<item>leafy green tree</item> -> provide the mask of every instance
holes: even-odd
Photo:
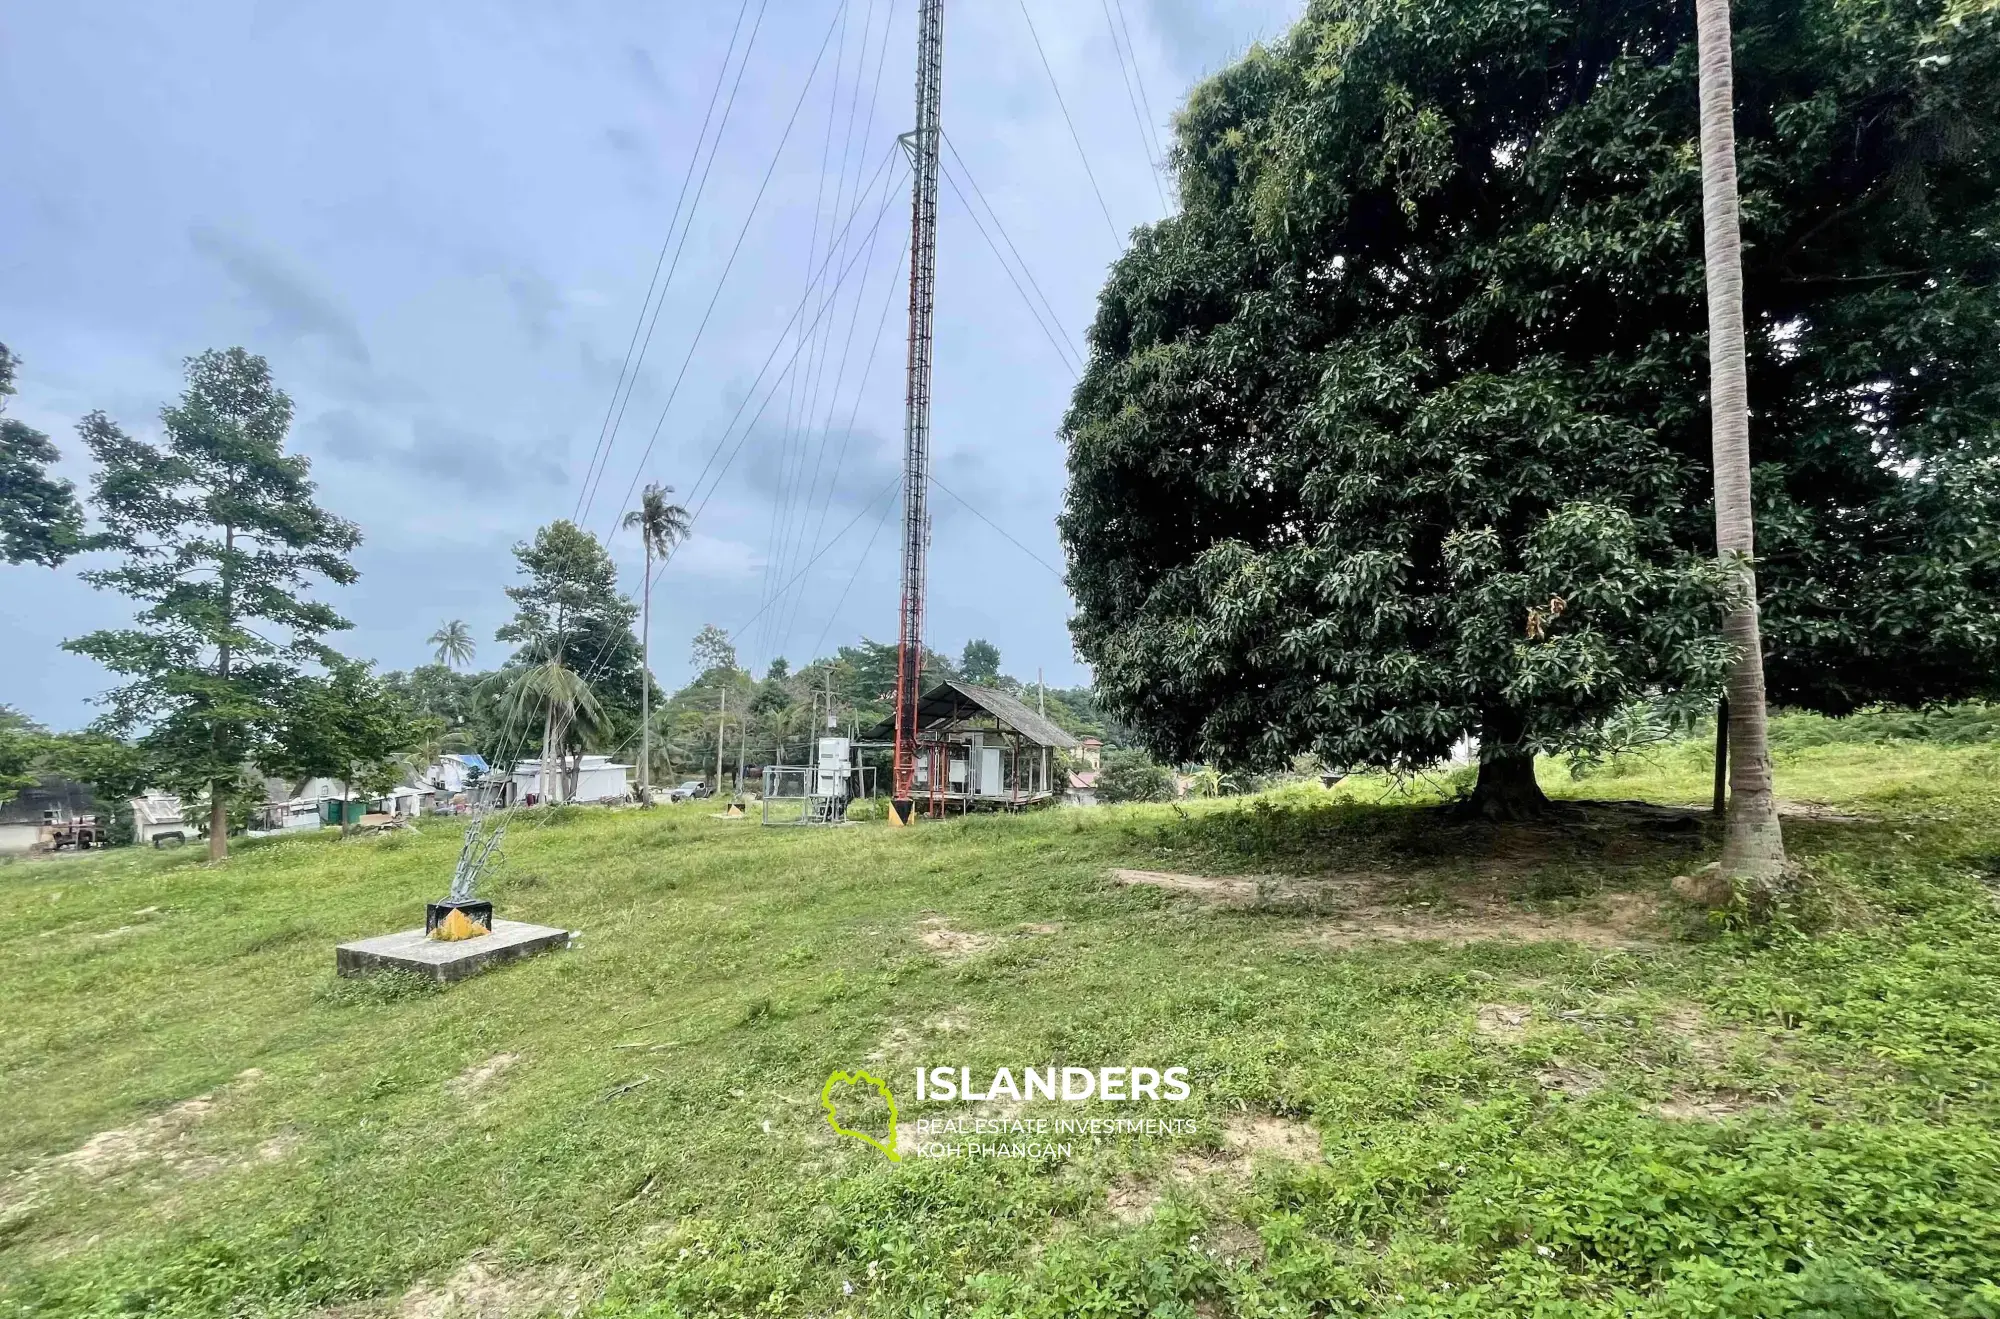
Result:
[[[46,468],[60,460],[60,453],[46,435],[19,421],[0,415],[0,560],[13,564],[36,563],[55,568],[83,547],[83,516],[71,482],[47,476]],[[4,413],[7,398],[16,393],[15,378],[20,360],[4,344],[0,344],[0,413]]]
[[[958,666],[960,675],[971,683],[990,686],[1001,677],[1001,655],[998,647],[983,639],[972,639],[965,644]]]
[[[94,797],[105,807],[145,793],[154,781],[155,767],[142,747],[98,731],[88,730],[49,736],[43,740],[36,763],[43,771],[90,786]]]
[[[693,639],[691,650],[691,661],[698,673],[705,673],[711,670],[735,670],[738,666],[737,652],[727,633],[715,625],[707,623]]]
[[[1507,813],[1538,806],[1529,752],[1586,746],[1621,705],[1665,692],[1671,718],[1710,708],[1734,654],[1718,629],[1741,578],[1716,566],[1693,11],[1582,0],[1528,7],[1473,0],[1424,7],[1316,0],[1294,31],[1197,88],[1176,124],[1182,211],[1139,234],[1102,292],[1088,363],[1065,424],[1071,480],[1062,526],[1079,613],[1072,628],[1107,707],[1161,757],[1260,769],[1308,750],[1332,766],[1434,764],[1462,734],[1481,737],[1480,806]],[[1766,675],[1772,700],[1830,711],[1979,694],[2000,674],[2000,374],[2000,288],[1991,236],[2000,220],[2000,9],[1879,0],[1842,7],[1745,0],[1735,64],[1748,390],[1758,421],[1753,479]]]
[[[1105,754],[1097,781],[1096,794],[1098,801],[1108,803],[1168,801],[1176,795],[1173,774],[1142,751],[1128,750]]]
[[[426,641],[434,647],[434,663],[448,669],[470,664],[476,653],[476,647],[468,627],[463,620],[453,619],[440,626]]]
[[[317,776],[341,780],[349,795],[371,798],[385,793],[400,781],[404,768],[402,756],[418,744],[423,730],[417,716],[363,663],[332,656],[326,677],[301,676],[292,683],[267,766],[295,777]]]
[[[460,739],[458,750],[482,745],[477,733],[481,718],[481,687],[491,675],[458,673],[441,663],[420,666],[407,672],[392,671],[381,676],[383,684],[417,716],[438,719],[448,736]]]
[[[31,771],[41,753],[48,731],[10,706],[0,704],[0,804],[10,800],[21,790],[34,785],[36,777]]]
[[[65,643],[67,649],[96,659],[130,681],[106,695],[105,731],[143,731],[138,740],[166,787],[188,798],[210,798],[210,856],[226,857],[228,809],[246,765],[270,763],[304,664],[334,661],[321,636],[349,625],[330,606],[307,596],[313,578],[349,585],[358,576],[348,557],[361,539],[354,526],[317,506],[307,459],[283,451],[293,405],[273,382],[265,360],[234,347],[188,359],[186,389],[178,403],[163,410],[164,442],[158,446],[128,436],[100,412],[89,415],[78,429],[101,467],[93,483],[106,546],[123,553],[120,565],[83,574],[93,585],[122,592],[142,605],[134,628],[99,631]]]
[[[580,757],[587,749],[616,747],[636,725],[644,681],[639,644],[632,630],[639,608],[617,591],[616,568],[600,541],[565,519],[539,529],[533,541],[514,547],[524,580],[506,589],[517,614],[495,634],[518,647],[506,670],[508,727],[519,730],[531,713],[541,722],[544,765],[551,773],[564,756]],[[577,769],[574,762],[565,773],[573,781]]]

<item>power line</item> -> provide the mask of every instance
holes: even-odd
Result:
[[[778,455],[778,487],[767,528],[763,590],[768,591],[782,532],[790,528],[785,519],[791,505],[796,480],[795,465],[801,472],[804,466],[804,451],[811,443],[805,427],[806,412],[812,410],[811,393],[817,362],[824,350],[822,334],[808,345],[805,372],[788,376],[786,413]],[[806,288],[812,287],[822,220],[826,207],[825,184],[828,180],[831,145],[838,113],[841,74],[845,58],[850,4],[844,1],[840,9],[839,40],[829,90],[820,168],[815,193],[815,207],[806,263]],[[843,139],[843,157],[833,208],[838,215],[852,143],[850,136]],[[805,389],[804,411],[800,411],[801,389]],[[794,447],[800,452],[796,465],[792,459]],[[831,252],[833,235],[829,229],[828,239]],[[753,660],[759,648],[752,646]]]
[[[1145,118],[1141,113],[1139,99],[1134,90],[1133,78],[1137,70],[1136,52],[1132,53],[1129,64],[1126,51],[1120,42],[1119,25],[1113,18],[1109,0],[1100,0],[1120,68],[1121,76],[1141,139],[1141,145],[1148,157],[1152,179],[1163,210],[1167,208],[1165,193],[1159,179],[1155,143],[1149,135]]]
[[[861,554],[857,559],[853,570],[812,649],[812,657],[817,658],[849,594],[869,556],[895,505],[892,501],[886,503],[873,531]]]
[[[1090,165],[1078,132],[1063,99],[1053,71],[1024,0],[1018,0],[1020,10],[1026,22],[1056,99],[1102,212],[1116,244],[1122,249],[1125,241],[1112,218],[1107,204]]]
[[[729,430],[733,429],[736,419],[741,417],[743,408],[747,406],[749,398],[753,396],[765,373],[782,348],[794,325],[810,303],[812,290],[809,286],[805,297],[780,332],[778,339],[752,386],[743,403],[739,405],[736,416],[732,420],[729,428],[725,428],[723,436],[710,456],[709,464],[705,465],[702,474],[704,478],[709,468],[720,451],[723,444],[727,442]],[[617,634],[612,632],[606,636],[587,667],[578,671],[586,682],[591,681],[600,669],[605,656]],[[795,122],[799,110],[809,90],[818,66],[816,59],[813,72],[809,73],[805,87],[802,91],[800,101],[793,109],[793,122]],[[843,234],[851,227],[860,212],[861,207],[858,202],[855,210],[849,217],[842,229]],[[882,166],[878,166],[878,174],[896,158],[893,149],[884,155]],[[690,517],[691,523],[698,518],[707,501],[708,496],[704,496],[701,504],[694,509]],[[785,368],[787,375],[796,362],[800,349],[795,349],[792,357]],[[747,232],[750,217],[746,217],[744,230],[738,234],[737,249],[740,249],[743,239],[743,234]],[[776,384],[770,394],[766,395],[764,405],[760,407],[756,417],[761,417],[764,407],[768,406],[771,396],[775,394]],[[781,139],[778,150],[773,156],[772,166],[773,170],[783,149],[785,140]],[[838,280],[843,282],[854,265],[850,262],[848,266],[839,273]],[[836,249],[830,249],[827,258],[822,264],[821,271],[823,276],[826,265],[830,263]],[[820,53],[821,58],[832,35],[832,29],[830,25],[827,35],[827,39],[823,41]],[[649,442],[647,453],[642,456],[639,471],[643,472],[646,457],[650,455],[652,446]],[[728,464],[725,464],[723,471],[717,474],[716,481],[718,483],[727,470]],[[767,170],[764,180],[766,187],[770,181],[771,171]],[[757,202],[753,201],[750,215],[754,217]],[[874,180],[872,176],[864,192],[873,187]],[[624,502],[629,502],[632,490],[628,489]],[[709,311],[713,311],[716,299],[711,299]],[[716,298],[720,297],[721,282],[718,282]],[[882,214],[878,214],[875,223],[879,227]],[[508,733],[503,734],[503,741],[511,732],[511,719]],[[788,123],[786,133],[788,138],[792,125]],[[633,485],[636,486],[639,473],[635,473]],[[684,376],[687,364],[684,359],[682,370]],[[656,423],[654,437],[657,438],[659,427]],[[760,201],[764,190],[760,187],[758,197]],[[709,497],[714,493],[714,485],[710,486]],[[726,280],[728,272],[727,266],[722,278]],[[733,249],[731,257],[732,265],[736,254]],[[696,487],[699,488],[701,478],[697,478]],[[886,214],[887,206],[885,202],[882,213]],[[614,522],[613,535],[619,523]],[[740,438],[736,449],[742,448]],[[757,418],[753,417],[751,424],[753,427]],[[689,351],[690,358],[693,351],[692,344]],[[733,463],[734,455],[732,451],[730,462]],[[699,340],[699,329],[696,338],[697,344]],[[663,422],[665,414],[663,410],[661,421]],[[705,326],[707,319],[705,315],[703,323]],[[670,396],[668,401],[670,406],[672,400]]]
[[[798,570],[791,581],[785,582],[785,589],[811,569],[813,565],[839,542],[883,496],[901,485],[901,473],[876,492],[855,516],[810,560]],[[775,603],[775,598],[768,600],[754,613],[731,631],[732,635],[746,628]]]
[[[1067,586],[1063,574],[1045,561],[1012,535],[932,475],[930,479],[933,484],[1023,552]]]
[[[1035,321],[1056,351],[1060,360],[1073,376],[1079,376],[1080,372],[1067,347],[1043,320],[1042,313],[1035,305],[1007,260],[986,230],[984,223],[959,189],[952,170],[948,168],[943,172],[946,180],[994,254]]]
[[[1165,154],[1160,145],[1156,129],[1157,122],[1152,111],[1127,20],[1123,0],[1110,0],[1116,12],[1119,26],[1123,32],[1126,49],[1130,52],[1133,70],[1133,81],[1137,88],[1145,113],[1144,121],[1146,133],[1151,143],[1152,156],[1156,163],[1164,162]]]
[[[991,219],[995,230],[1006,244],[1048,316],[1049,323],[1059,331],[1062,323],[1060,318],[1011,238],[994,207],[981,188],[970,168],[947,134],[944,143],[957,167],[958,172],[971,187]]]
[[[814,459],[799,505],[803,515],[792,519],[788,502],[777,540],[776,562],[780,573],[816,541],[804,539],[804,531],[817,510],[821,527],[847,451],[844,439],[824,498],[820,492],[820,476],[824,469],[833,421],[846,380],[879,230],[870,230],[862,278],[854,293],[848,324],[825,413],[815,444],[808,428],[817,415],[838,311],[825,322],[817,363],[809,367],[808,405],[801,417],[800,467],[803,472],[805,451],[810,448]],[[873,32],[874,0],[870,0],[859,42],[853,93],[850,97],[835,211],[839,212],[846,194],[848,161],[855,157],[856,129],[867,63],[869,36]],[[886,63],[886,46],[894,12],[894,0],[889,2],[877,51],[875,79],[871,88],[867,117],[858,140],[865,143],[872,135]],[[767,623],[767,648],[782,643],[786,636],[768,637],[768,627],[775,626],[783,613],[787,630],[792,625],[791,614],[785,614],[782,604]],[[856,171],[856,199],[860,197],[858,167]],[[837,305],[837,297],[829,296],[830,305]],[[800,493],[795,482],[792,495]]]
[[[777,359],[791,330],[792,325],[804,312],[810,300],[808,296],[794,311],[791,318],[780,332],[780,336],[731,420],[722,433],[691,490],[699,490],[728,441],[730,433],[734,430],[773,362]],[[693,516],[698,517],[716,490],[742,448],[744,443],[776,392],[775,382],[771,390],[767,392],[763,403],[737,440],[727,459],[712,481],[708,481],[708,489],[694,509]],[[781,381],[795,364],[804,346],[802,342],[795,348],[780,376]],[[878,212],[873,225],[879,226],[889,209],[890,201],[885,201]],[[859,259],[857,255],[836,278],[843,282]]]
[[[907,237],[885,293],[871,352],[863,361],[861,378],[857,382],[854,396],[835,463],[835,474],[828,487],[827,495],[820,503],[815,526],[810,540],[801,543],[817,547],[820,543],[839,473],[843,469],[867,383],[869,367],[878,359],[889,310],[894,304],[894,296],[904,264],[908,257],[909,243]],[[798,611],[803,606],[804,592],[803,587],[786,626],[787,637],[795,625]]]
[[[837,21],[846,8],[843,0],[827,30],[755,196],[733,245],[728,258],[665,402],[619,507],[629,504],[672,405],[738,256],[813,83],[834,35]]]
[[[585,519],[600,476],[598,463],[607,457],[618,427],[613,421],[614,408],[620,424],[632,390],[627,386],[628,372],[632,388],[636,386],[638,373],[653,333],[646,316],[656,288],[663,306],[667,289],[661,286],[660,275],[678,227],[680,231],[680,246],[675,250],[673,266],[667,270],[666,286],[670,286],[708,178],[708,168],[703,168],[701,185],[696,191],[694,205],[688,212],[686,227],[680,227],[683,207],[696,166],[700,161],[715,106],[733,58],[749,0],[743,0],[732,31],[676,201],[634,328],[600,430],[600,435],[587,469],[572,518],[580,524]],[[757,36],[768,0],[763,0],[753,27],[714,141],[709,150],[708,161],[711,169]],[[641,327],[646,327],[645,347],[638,345]],[[656,325],[659,313],[654,307],[651,325]],[[619,403],[622,390],[625,403]]]

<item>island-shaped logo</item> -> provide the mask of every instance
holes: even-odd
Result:
[[[901,1162],[901,1155],[896,1151],[897,1113],[895,1100],[887,1084],[865,1071],[836,1071],[830,1075],[822,1090],[820,1101],[828,1124],[836,1133],[859,1140],[879,1150],[892,1161]],[[879,1137],[858,1125],[868,1121],[878,1102],[886,1108],[886,1134]],[[850,1118],[857,1126],[842,1125],[841,1110],[844,1101]]]

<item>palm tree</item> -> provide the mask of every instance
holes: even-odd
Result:
[[[642,596],[642,688],[640,784],[639,791],[641,805],[650,806],[651,721],[650,716],[650,592],[654,558],[665,564],[676,546],[687,538],[691,530],[691,515],[683,505],[669,502],[673,487],[650,482],[643,492],[640,508],[626,513],[622,526],[639,529],[645,556],[645,572]]]
[[[603,729],[604,711],[589,683],[557,655],[521,670],[508,692],[509,719],[528,716],[539,709],[544,725],[538,790],[543,802],[553,802],[567,795],[562,789],[566,778],[561,767],[570,730],[579,725],[594,732]]]
[[[475,646],[465,621],[454,619],[446,622],[426,640],[434,649],[434,662],[450,667],[470,664],[475,654]]]
[[[1723,876],[1763,891],[1782,873],[1786,859],[1774,794],[1766,728],[1766,706],[1755,570],[1742,295],[1741,247],[1733,116],[1732,38],[1729,0],[1696,0],[1699,76],[1700,133],[1718,551],[1737,576],[1735,596],[1723,623],[1723,634],[1737,653],[1727,680],[1730,797],[1721,867]]]

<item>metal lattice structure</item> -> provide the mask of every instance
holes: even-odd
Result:
[[[504,816],[489,833],[484,831],[480,820],[476,818],[468,825],[453,876],[449,896],[452,901],[472,900],[479,880],[496,866],[502,857],[500,849],[506,830]]]
[[[940,142],[941,136],[942,0],[920,0],[915,129],[901,138],[911,158],[913,176],[910,307],[903,489],[903,541],[892,797],[907,819],[918,757],[915,705],[921,694],[922,636],[929,523],[927,496],[930,459],[931,397]]]

